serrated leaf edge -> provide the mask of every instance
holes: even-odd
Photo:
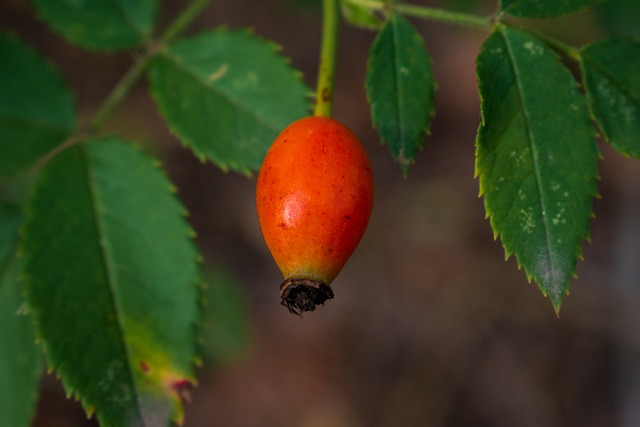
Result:
[[[587,66],[587,62],[591,64],[592,71],[599,73],[605,79],[618,89],[622,93],[634,102],[640,110],[640,100],[628,95],[633,92],[627,88],[619,81],[611,77],[606,71],[601,69],[595,61],[590,61],[588,57],[585,53],[593,46],[604,41],[629,41],[638,44],[640,47],[640,42],[632,38],[618,37],[613,38],[597,41],[589,44],[580,49],[579,53],[579,57],[582,85],[586,94],[587,104],[591,118],[597,125],[606,142],[624,157],[637,159],[640,158],[640,149],[636,155],[630,152],[618,144],[613,140],[604,126],[600,116],[596,114],[594,107],[594,99],[586,78]]]
[[[395,13],[390,13],[386,22],[382,25],[370,48],[367,63],[367,70],[371,70],[371,63],[372,59],[371,52],[378,41],[382,33],[387,25],[392,25],[392,19],[402,19],[406,21],[413,30],[425,52],[428,59],[430,69],[433,65],[433,61],[426,46],[426,42],[419,32],[402,15]],[[425,122],[422,128],[415,138],[420,138],[420,142],[416,146],[417,150],[416,153],[421,153],[424,149],[424,137],[431,135],[431,120],[436,116],[435,107],[435,100],[431,105],[427,114]],[[415,163],[415,158],[408,158],[404,156],[404,148],[401,148],[397,155],[392,152],[392,157],[400,166],[404,177],[406,178],[410,167]],[[368,75],[365,80],[367,99],[372,112],[376,103],[371,97],[370,91],[368,89]],[[372,122],[374,129],[377,129],[382,143],[389,145],[389,141],[384,138],[379,130],[380,123],[376,121],[372,114]],[[433,84],[430,91],[432,99],[435,99],[435,93],[438,86],[433,76],[433,72],[431,72]],[[393,72],[396,75],[395,84],[396,89],[399,86],[397,80],[397,72]],[[392,31],[394,35],[395,40],[395,31]],[[394,46],[398,44],[394,43]]]
[[[503,242],[501,236],[503,232],[495,225],[495,220],[484,196],[487,192],[480,186],[478,196],[483,198],[483,204],[485,208],[485,219],[489,220],[492,229],[494,240],[500,239],[505,255],[505,261],[515,254],[516,261],[518,269],[524,271],[526,277],[529,284],[533,281],[538,282],[537,274],[531,272],[523,265],[515,252]],[[576,261],[571,269],[570,274],[574,279],[577,278],[577,260],[583,258],[583,242],[591,242],[590,230],[588,229],[580,237],[580,242],[574,251]],[[549,298],[557,316],[559,316],[563,295],[559,295],[557,300],[552,298],[539,284],[538,286],[543,296]],[[480,129],[486,124],[484,108],[481,108],[481,121],[476,134],[476,147],[479,147],[479,141]],[[476,166],[474,173],[474,178],[480,182],[483,172]],[[554,56],[561,63],[560,59],[553,49],[550,49],[543,40],[537,39],[543,43]],[[502,32],[506,25],[500,24],[495,27],[494,32]],[[570,289],[568,281],[564,287],[564,294],[569,295]],[[593,198],[600,198],[596,185],[595,192],[589,196]],[[481,106],[485,104],[481,93],[478,90]],[[592,207],[589,216],[591,219],[595,218],[595,214]],[[594,140],[598,135],[594,129],[592,136]],[[601,179],[599,174],[594,177],[597,182]],[[598,150],[597,158],[601,160],[602,156]],[[576,87],[580,88],[579,83],[574,80]],[[585,98],[585,105],[588,110],[588,102]],[[506,46],[508,47],[505,37],[503,37]],[[536,36],[528,32],[526,32],[534,37]],[[547,234],[546,227],[545,223],[545,234]],[[513,57],[509,54],[509,58]]]
[[[79,392],[66,376],[65,371],[52,356],[46,340],[42,336],[36,316],[30,315],[31,321],[34,328],[36,344],[41,348],[46,364],[48,374],[53,374],[57,380],[62,383],[67,399],[72,398],[81,404],[88,418],[95,416],[100,420],[100,411]],[[194,387],[197,383],[195,376],[195,370],[201,357],[197,353],[197,333],[202,315],[202,310],[198,302],[198,320],[192,323],[191,327],[194,340],[194,357],[192,361],[192,370],[190,378],[186,378]],[[139,145],[130,142],[130,146],[137,150],[149,161],[153,168],[161,174],[167,182],[171,183],[167,176],[165,170],[161,168],[158,160],[144,152]],[[129,374],[136,402],[139,396],[136,390],[136,382],[131,360],[128,354],[127,346],[123,339],[122,343],[127,359],[127,370]],[[201,261],[201,256],[195,244],[192,234],[196,234],[186,220],[185,225],[188,230],[187,237],[192,243],[198,256],[194,261],[198,266]],[[198,291],[198,298],[200,302],[204,297],[202,286],[203,280],[200,272],[199,280],[192,284]],[[23,286],[23,297],[28,311],[33,313],[34,309],[29,303],[29,291],[28,286]],[[180,412],[172,415],[172,421],[182,426],[183,418],[183,412],[181,407]],[[81,141],[77,144],[99,143],[103,140],[111,139],[111,137],[103,137],[94,139]],[[35,197],[44,185],[44,182],[39,182],[33,189],[30,198]],[[29,279],[27,271],[23,270],[21,280],[26,284]],[[20,229],[20,241],[28,231],[24,225]],[[178,199],[178,204],[183,207],[182,215],[185,219],[188,212]],[[26,217],[30,215],[30,203],[24,207]],[[84,165],[88,165],[87,153],[83,151]],[[172,196],[176,198],[175,193],[171,191],[171,185],[167,189]],[[94,199],[93,189],[89,188],[90,197]],[[103,243],[99,242],[98,247],[104,252]],[[142,413],[136,405],[140,419],[143,419]],[[118,328],[121,328],[121,320],[117,318]],[[118,137],[118,141],[125,142],[125,139]],[[92,205],[94,216],[98,215]],[[18,252],[22,253],[23,248],[19,247]],[[86,145],[82,150],[87,150]],[[89,181],[86,186],[90,187]]]
[[[163,118],[165,123],[171,132],[180,142],[184,147],[193,152],[197,159],[203,164],[208,160],[219,167],[225,174],[230,169],[249,177],[259,169],[259,165],[254,169],[250,167],[242,167],[234,162],[226,162],[211,153],[205,152],[195,145],[193,139],[184,134],[168,120],[167,108],[153,83],[148,87],[152,97]],[[179,39],[182,41],[217,33],[234,34],[241,34],[264,43],[276,55],[283,61],[284,65],[292,71],[294,78],[306,88],[310,96],[315,96],[308,88],[303,80],[303,73],[292,65],[290,58],[282,54],[282,46],[268,39],[256,34],[252,28],[230,29],[226,26],[221,26],[213,30],[204,31],[188,38]],[[200,83],[201,79],[169,53],[166,48],[158,53]],[[273,130],[277,134],[282,130],[271,125],[255,115],[251,110],[241,109],[248,112],[255,117],[257,122],[264,124],[266,128]],[[222,97],[228,100],[236,109],[237,103],[222,92],[215,91]],[[149,79],[153,82],[153,64],[148,71]]]

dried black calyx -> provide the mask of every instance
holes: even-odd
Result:
[[[317,280],[305,278],[291,278],[284,281],[280,286],[281,300],[281,304],[285,306],[291,313],[301,316],[303,312],[307,312],[314,311],[317,305],[324,305],[325,300],[333,299],[334,295],[332,290],[329,286],[322,282]]]

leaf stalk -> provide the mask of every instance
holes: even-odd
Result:
[[[112,112],[124,99],[141,76],[145,72],[151,61],[164,44],[169,42],[177,36],[188,27],[191,23],[210,2],[210,0],[194,0],[185,8],[167,28],[159,38],[159,42],[154,41],[150,41],[145,52],[132,66],[115,86],[101,105],[91,121],[89,125],[89,131],[94,132],[101,127]]]
[[[104,101],[91,121],[88,129],[93,132],[101,127],[106,119],[110,115],[117,105],[119,105],[146,69],[151,59],[155,54],[155,50],[151,50],[138,59],[112,90]]]
[[[188,5],[168,27],[160,37],[160,40],[164,43],[171,41],[173,39],[188,27],[193,21],[209,4],[210,0],[195,0]]]
[[[405,15],[423,19],[443,22],[457,25],[478,27],[491,30],[494,24],[491,17],[486,17],[441,9],[428,7],[405,3],[397,3],[385,1],[369,0],[345,0],[349,3],[367,8],[370,10],[387,11],[393,11]]]

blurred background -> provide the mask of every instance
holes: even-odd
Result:
[[[595,200],[591,236],[559,318],[534,284],[529,284],[513,258],[505,262],[502,247],[493,237],[473,175],[475,134],[480,119],[474,60],[487,33],[483,30],[412,20],[424,37],[434,63],[438,85],[432,131],[406,180],[373,130],[364,87],[367,51],[376,33],[342,24],[333,115],[357,132],[370,156],[376,180],[376,200],[370,225],[358,249],[334,283],[335,300],[299,319],[279,304],[278,287],[282,279],[262,240],[254,208],[255,179],[221,171],[211,164],[202,164],[170,134],[149,96],[143,80],[110,119],[107,130],[138,141],[163,161],[188,210],[211,282],[211,312],[204,344],[207,356],[186,411],[185,426],[259,427],[568,426],[640,426],[640,185],[640,162],[623,158],[602,143],[600,199]],[[278,43],[310,87],[315,87],[321,23],[319,0],[217,0],[196,20],[189,33],[220,25],[254,28],[255,32]],[[90,117],[138,53],[97,54],[69,45],[37,19],[27,0],[4,0],[0,5],[0,28],[16,33],[58,66],[76,96],[83,117]],[[640,17],[638,1],[612,0],[593,10],[529,25],[577,46],[614,32],[638,37]],[[94,426],[77,402],[65,399],[65,392],[52,374],[43,377],[35,427]],[[489,15],[495,8],[495,1],[445,0],[415,3]],[[158,19],[165,24],[188,2],[176,0],[162,4]]]

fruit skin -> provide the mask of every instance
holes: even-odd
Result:
[[[312,311],[316,306],[333,297],[330,285],[360,242],[368,223],[373,204],[373,177],[368,157],[357,137],[338,121],[324,117],[306,117],[291,124],[277,137],[265,157],[258,176],[256,191],[256,206],[263,237],[285,279],[281,287],[282,302],[291,312]]]

